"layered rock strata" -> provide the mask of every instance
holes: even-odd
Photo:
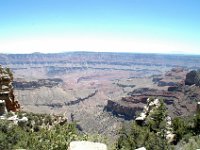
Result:
[[[131,120],[134,119],[137,113],[137,112],[141,112],[143,109],[143,105],[145,104],[140,104],[136,103],[138,104],[132,102],[128,102],[128,103],[123,101],[123,99],[119,101],[108,100],[107,105],[106,104],[105,110],[110,111],[108,112],[112,112],[113,115],[123,118],[127,120]]]
[[[13,85],[12,87],[13,77],[12,72],[7,68],[3,68],[1,65],[0,68],[0,99],[1,101],[5,101],[5,104],[7,111],[11,111],[15,112],[19,110],[20,108],[20,104],[17,102],[19,101],[15,101],[15,97],[13,93]],[[3,107],[3,103],[2,106]],[[1,109],[3,110],[3,108]]]

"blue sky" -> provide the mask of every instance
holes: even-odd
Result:
[[[77,51],[92,51],[137,52],[160,53],[175,53],[200,54],[200,0],[0,0],[0,53],[15,53],[48,52]]]

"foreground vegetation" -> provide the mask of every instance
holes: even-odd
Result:
[[[53,118],[49,115],[42,115],[30,113],[26,114],[28,121],[24,124],[17,124],[17,125],[12,122],[4,120],[0,120],[0,149],[4,150],[8,149],[28,149],[35,150],[39,149],[48,150],[66,150],[70,142],[76,140],[87,140],[97,142],[102,142],[107,144],[110,150],[109,141],[105,138],[98,135],[89,135],[78,132],[77,128],[75,123],[66,123],[62,124],[58,123],[55,123]],[[144,147],[148,150],[169,150],[174,149],[191,150],[200,148],[200,113],[197,113],[196,115],[185,118],[177,117],[172,120],[172,127],[173,131],[176,135],[172,143],[168,143],[164,134],[166,123],[164,118],[167,114],[165,106],[161,105],[155,112],[151,114],[151,120],[148,120],[146,124],[142,126],[138,124],[134,121],[128,124],[124,124],[123,128],[119,131],[119,137],[113,149],[118,150],[133,150],[140,147]],[[7,114],[7,117],[11,116],[13,114]],[[17,115],[23,117],[22,113]]]
[[[163,102],[161,100],[161,103],[159,107],[150,114],[146,121],[145,125],[138,125],[135,121],[129,125],[124,126],[120,132],[120,136],[117,143],[116,149],[121,150],[133,150],[137,148],[144,147],[147,149],[152,150],[165,150],[170,149],[170,146],[165,138],[166,122],[165,118],[167,115],[166,108]]]
[[[45,150],[66,150],[69,145],[70,142],[76,140],[88,140],[96,142],[107,142],[105,141],[107,140],[100,136],[96,135],[91,136],[89,135],[84,134],[80,134],[77,129],[75,123],[54,124],[53,118],[49,115],[42,115],[30,113],[31,114],[26,114],[29,120],[28,122],[24,124],[20,124],[16,125],[9,121],[4,120],[0,120],[0,149],[3,150],[18,149]]]
[[[177,117],[172,120],[172,129],[174,134],[176,135],[173,141],[174,142],[169,143],[164,135],[164,132],[166,128],[166,122],[164,118],[167,114],[167,113],[166,109],[164,105],[161,105],[155,112],[151,114],[151,120],[147,120],[146,124],[143,126],[138,125],[135,121],[128,125],[124,125],[124,126],[120,132],[120,135],[117,142],[116,147],[117,150],[133,150],[137,148],[144,147],[148,150],[169,150],[173,149],[180,150],[178,149],[185,150],[192,150],[200,148],[200,112],[198,112],[193,116],[186,117],[182,118],[181,117]]]

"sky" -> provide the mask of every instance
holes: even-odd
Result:
[[[200,54],[200,0],[0,0],[0,53],[25,53],[40,52],[47,53],[75,51],[118,52],[160,53],[181,54]]]

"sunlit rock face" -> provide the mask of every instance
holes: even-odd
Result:
[[[7,110],[9,111],[13,111],[15,112],[19,110],[20,108],[20,104],[19,106],[18,101],[15,101],[15,97],[13,93],[13,85],[12,87],[13,77],[12,72],[7,68],[3,68],[0,64],[0,100],[5,101],[5,105]],[[2,107],[2,112],[3,110],[3,105]]]
[[[69,147],[68,150],[107,150],[107,146],[105,144],[101,143],[92,142],[86,141],[75,141],[71,142]]]

